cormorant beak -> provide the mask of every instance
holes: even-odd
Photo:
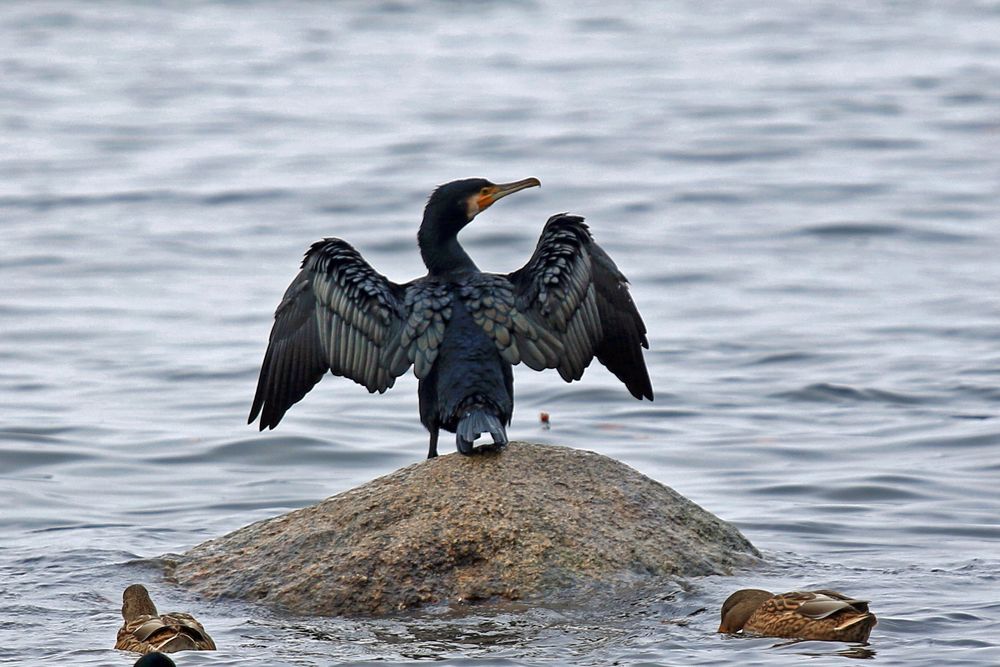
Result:
[[[528,178],[523,180],[510,183],[495,185],[484,189],[478,197],[477,202],[478,210],[481,211],[488,207],[498,200],[506,196],[527,188],[541,185],[540,181],[536,178]]]

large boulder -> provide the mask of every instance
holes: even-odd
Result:
[[[542,600],[607,587],[663,578],[724,574],[760,555],[736,529],[667,487],[610,458],[587,451],[514,442],[502,453],[467,457],[453,454],[415,464],[309,507],[251,525],[197,546],[169,565],[171,577],[205,595],[257,601],[295,613],[326,615],[384,614],[435,602],[456,603],[494,598]]]

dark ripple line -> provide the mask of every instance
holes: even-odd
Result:
[[[668,151],[662,152],[658,155],[662,160],[689,163],[724,164],[732,164],[761,161],[773,161],[801,156],[802,151],[798,149],[782,148],[738,151]]]
[[[851,138],[837,139],[824,142],[829,146],[839,148],[845,148],[853,150],[872,151],[914,150],[926,146],[925,142],[915,139],[883,137],[853,137]]]
[[[790,233],[796,236],[814,236],[824,238],[855,238],[905,236],[913,240],[936,243],[960,243],[976,239],[975,235],[954,233],[931,229],[914,227],[900,224],[871,222],[851,222],[847,221],[816,224],[800,228]]]
[[[0,197],[0,206],[31,209],[38,211],[47,211],[52,209],[70,207],[97,206],[122,203],[168,202],[176,201],[182,197],[178,192],[167,190],[149,190],[147,191],[137,191],[87,195],[68,195],[13,197]]]
[[[934,451],[945,451],[956,448],[960,449],[967,448],[993,448],[1000,445],[1000,433],[988,433],[988,434],[960,437],[938,437],[919,439],[911,439],[893,444],[901,449],[910,450],[917,448],[926,449]]]
[[[1000,525],[982,524],[968,524],[964,525],[942,524],[929,525],[915,524],[899,528],[904,532],[919,535],[940,535],[979,538],[993,540],[1000,539]]]
[[[772,394],[769,397],[802,402],[823,402],[828,403],[851,402],[874,402],[890,404],[909,405],[929,404],[935,401],[930,398],[876,389],[857,389],[849,386],[826,383],[814,383],[800,389]]]
[[[823,361],[827,361],[830,357],[821,354],[802,352],[787,352],[781,353],[768,354],[750,361],[744,365],[749,366],[767,365],[793,363],[794,364],[806,362]]]
[[[200,204],[208,206],[222,206],[241,203],[282,199],[294,197],[296,193],[292,190],[276,188],[259,189],[231,190],[205,194],[170,190],[142,190],[95,194],[73,195],[11,196],[0,197],[0,207],[27,209],[43,212],[61,208],[96,207],[119,204],[148,203],[152,202],[165,204],[174,203]]]
[[[806,183],[802,184],[790,183],[766,188],[765,196],[770,199],[803,201],[812,204],[835,203],[846,200],[888,194],[897,188],[887,183],[874,183],[870,182],[856,183],[832,183]]]
[[[929,494],[925,494],[887,485],[871,484],[857,484],[843,487],[826,489],[816,495],[831,500],[846,502],[904,500],[927,499],[933,497]]]
[[[674,203],[681,204],[717,204],[734,205],[746,203],[750,197],[732,192],[710,191],[684,191],[676,194],[672,199]]]
[[[11,441],[34,442],[61,442],[63,438],[57,437],[73,431],[74,427],[16,427],[14,428],[0,429],[0,441],[8,440]]]
[[[110,523],[83,523],[67,524],[55,526],[50,526],[28,531],[30,533],[37,534],[55,532],[94,529],[117,528],[131,528],[133,524],[123,523]]]
[[[279,465],[291,462],[325,462],[343,466],[357,466],[370,465],[375,461],[385,460],[386,456],[394,456],[391,452],[351,448],[335,440],[323,440],[298,436],[280,436],[263,434],[254,437],[225,442],[202,451],[151,457],[146,460],[157,464],[176,465],[210,463],[214,465],[228,461],[250,464]]]

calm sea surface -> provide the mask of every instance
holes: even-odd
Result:
[[[0,16],[0,664],[130,665],[135,657],[112,650],[124,586],[146,581],[162,609],[194,610],[215,636],[219,652],[179,655],[183,665],[335,665],[353,663],[712,665],[841,665],[854,656],[906,666],[1000,665],[1000,7],[995,2],[807,3],[350,2],[338,3],[4,3]],[[379,622],[290,617],[238,602],[205,602],[164,582],[151,559],[334,494],[421,459],[426,449],[412,376],[375,398],[350,381],[328,377],[271,433],[259,434],[245,422],[275,306],[310,242],[333,234],[353,242],[376,267],[398,282],[422,274],[414,236],[427,193],[438,183],[473,175],[501,181],[537,176],[544,186],[502,201],[462,233],[465,245],[484,270],[510,271],[524,263],[548,214],[580,213],[628,276],[651,333],[648,360],[657,400],[639,404],[602,367],[592,367],[580,384],[519,368],[512,437],[590,449],[624,461],[734,523],[767,555],[762,569],[656,590],[613,609],[501,606],[424,612]],[[831,586],[871,600],[879,619],[868,647],[716,636],[718,606],[728,593],[745,585],[780,590]],[[551,412],[552,430],[540,429],[539,411]]]

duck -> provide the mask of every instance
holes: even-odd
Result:
[[[169,653],[185,650],[216,650],[216,645],[201,623],[188,613],[174,612],[159,614],[146,589],[142,584],[133,584],[126,588],[123,594],[122,614],[124,619],[122,627],[118,630],[115,648],[144,654],[156,652]],[[167,665],[162,662],[144,663],[148,665]]]
[[[133,667],[176,667],[176,663],[165,654],[157,651],[145,654],[136,661]]]
[[[780,638],[867,643],[871,631],[877,622],[876,616],[869,611],[868,601],[855,599],[833,590],[798,591],[776,594],[760,589],[744,589],[735,592],[727,598],[722,607],[720,633],[743,633]]]

